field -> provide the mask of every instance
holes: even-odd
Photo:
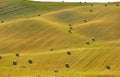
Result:
[[[36,2],[25,0],[0,0],[0,77],[120,77],[120,20],[120,2],[106,3],[75,3],[55,2],[51,3],[49,2],[43,3],[45,2]],[[14,65],[13,62],[15,60],[17,61],[17,65]],[[32,59],[33,63],[31,63],[27,60]],[[19,53],[19,56],[16,56],[16,53]],[[107,65],[111,69],[106,68]]]

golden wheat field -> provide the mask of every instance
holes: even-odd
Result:
[[[0,77],[120,77],[120,2],[106,3],[83,3],[75,2],[77,3],[61,2],[36,2],[25,0],[0,0]]]

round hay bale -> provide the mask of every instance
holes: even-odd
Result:
[[[70,26],[69,29],[72,30],[74,29]]]
[[[70,29],[67,31],[70,33],[72,33],[72,30]]]
[[[96,42],[95,41],[95,38],[93,37],[92,36],[92,41]]]
[[[116,4],[116,6],[119,6],[119,4]]]
[[[16,56],[19,56],[19,52],[18,53],[17,51]]]
[[[2,56],[0,56],[0,59],[2,59]]]
[[[4,21],[1,21],[1,23],[4,23]]]
[[[66,63],[65,66],[66,68],[70,68],[70,67],[69,63]]]
[[[17,65],[17,61],[15,60],[13,60],[13,65]]]
[[[58,73],[59,70],[58,69],[54,69],[54,72],[57,73]]]
[[[90,42],[88,41],[85,42],[87,43],[85,44],[90,45]]]
[[[38,16],[41,16],[39,13]]]
[[[110,65],[106,65],[106,69],[111,69]]]
[[[30,64],[34,63],[33,62],[32,59],[29,59],[28,62]]]
[[[105,4],[106,7],[109,5]]]
[[[71,55],[71,52],[69,51],[66,52],[68,53],[66,54]]]
[[[27,17],[25,18],[29,18],[31,17]]]
[[[52,49],[51,47],[50,51],[54,51],[53,47]]]
[[[91,4],[91,7],[93,7],[93,4]]]
[[[69,26],[72,26],[70,23]]]
[[[93,12],[93,10],[90,10],[90,12]]]
[[[86,23],[87,23],[87,20],[82,20]]]

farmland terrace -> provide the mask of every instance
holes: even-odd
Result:
[[[36,2],[25,0],[0,0],[0,77],[4,76],[5,77],[10,77],[12,76],[17,77],[21,76],[42,77],[120,77],[120,63],[119,59],[120,59],[120,2],[106,3],[83,3],[77,2],[79,3],[59,2]]]

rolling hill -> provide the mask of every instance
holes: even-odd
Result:
[[[13,76],[17,77],[21,76],[50,77],[120,77],[120,68],[119,64],[120,64],[119,60],[120,56],[120,21],[119,23],[120,17],[120,2],[108,3],[73,3],[55,2],[51,3],[47,2],[46,3],[42,2],[36,2],[25,0],[1,0],[0,3],[0,56],[2,57],[0,60],[0,76],[9,77]],[[34,60],[32,64],[29,64],[28,61],[30,59]],[[17,60],[17,65],[13,65],[13,60]],[[111,66],[111,69],[106,69],[106,65]],[[16,52],[20,53],[19,57],[15,56]],[[66,68],[66,63],[69,64],[69,68]],[[68,50],[72,55],[67,54]],[[56,68],[57,72],[54,72]],[[88,41],[89,45],[86,44]],[[94,36],[94,40],[92,40],[93,38]]]

